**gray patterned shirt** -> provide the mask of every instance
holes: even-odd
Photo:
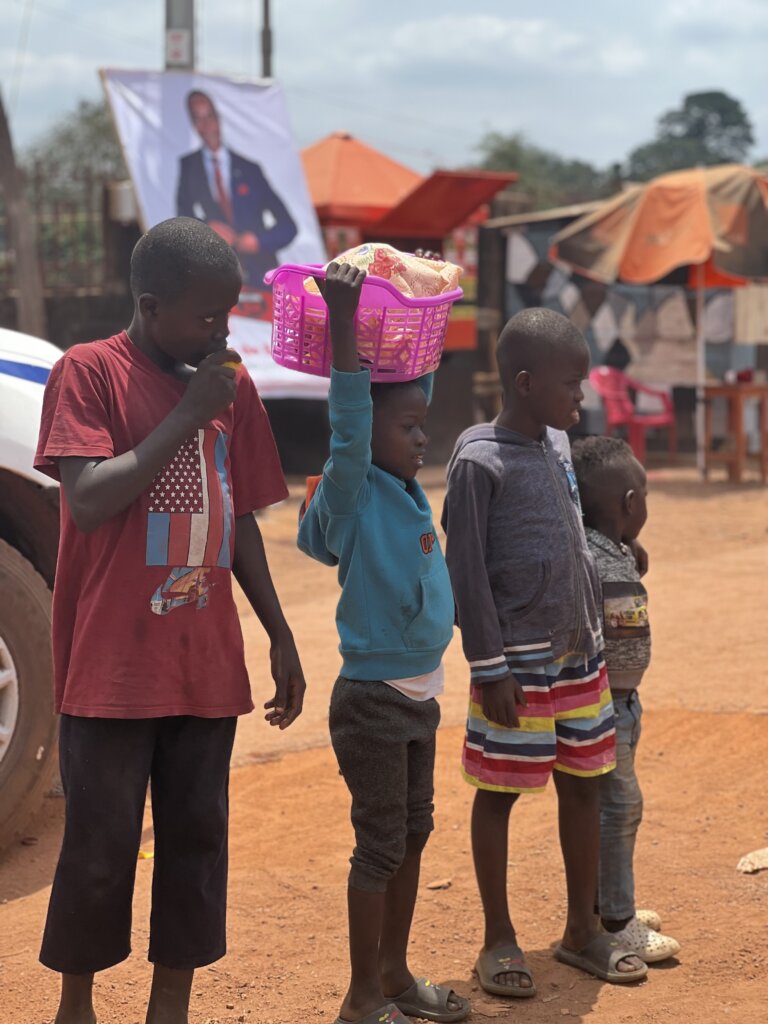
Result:
[[[641,582],[634,555],[625,544],[617,545],[597,530],[587,527],[586,532],[588,545],[597,566],[603,593],[602,609],[605,644],[604,653],[611,689],[618,691],[634,689],[639,685],[650,662],[651,643],[646,590]]]

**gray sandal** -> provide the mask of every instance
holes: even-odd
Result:
[[[471,1009],[470,1001],[448,987],[434,984],[426,978],[419,978],[405,991],[393,1000],[401,1012],[409,1016],[447,1024],[463,1021],[469,1016]],[[453,1009],[448,1006],[452,996],[460,1005]]]
[[[355,1022],[347,1021],[340,1017],[337,1018],[336,1024],[409,1024],[409,1023],[394,1003],[388,1003]]]
[[[609,933],[600,933],[579,951],[568,950],[560,944],[555,948],[554,955],[558,961],[584,971],[612,984],[625,984],[639,981],[646,977],[648,969],[645,964],[631,971],[618,971],[617,966],[620,961],[630,957],[638,959],[637,955]]]
[[[537,994],[531,971],[527,964],[522,950],[515,942],[504,946],[482,952],[476,962],[475,969],[481,986],[487,993],[508,998],[531,998]],[[518,985],[504,985],[494,980],[499,974],[516,973],[529,978],[531,982],[530,988],[524,988]]]

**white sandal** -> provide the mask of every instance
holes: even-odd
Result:
[[[659,914],[652,910],[648,909],[638,909],[635,916],[638,920],[649,928],[660,933],[662,926],[662,920]]]
[[[664,935],[650,928],[636,916],[620,931],[612,934],[612,938],[620,942],[646,963],[656,963],[671,958],[680,952],[681,946],[674,938]]]

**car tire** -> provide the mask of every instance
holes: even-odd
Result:
[[[31,563],[7,543],[0,541],[0,729],[4,730],[0,738],[0,851],[20,836],[29,820],[40,807],[55,775],[57,764],[57,725],[53,704],[53,664],[51,644],[51,591]]]

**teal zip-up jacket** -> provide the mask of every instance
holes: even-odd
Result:
[[[454,603],[450,579],[425,493],[415,480],[408,483],[371,464],[372,405],[369,372],[345,373],[332,370],[329,397],[331,452],[320,483],[307,508],[299,528],[298,547],[308,555],[328,565],[337,565],[342,591],[336,615],[343,664],[340,674],[354,680],[389,680],[407,678],[435,671],[453,635]],[[432,377],[419,382],[430,398]]]

